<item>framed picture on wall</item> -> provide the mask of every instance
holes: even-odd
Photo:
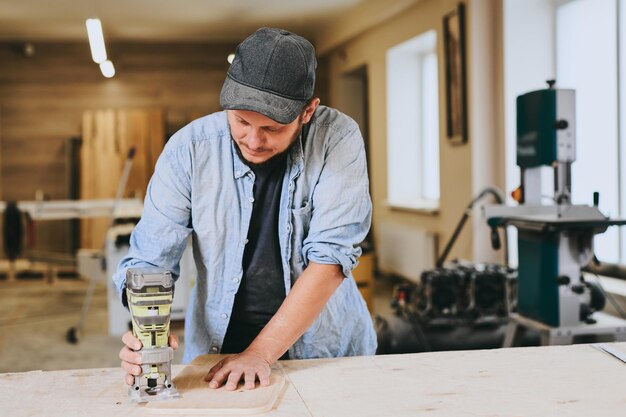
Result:
[[[448,142],[452,144],[464,144],[468,141],[467,122],[466,66],[465,27],[465,7],[464,3],[459,3],[456,10],[444,16],[443,22],[446,90],[446,126]]]

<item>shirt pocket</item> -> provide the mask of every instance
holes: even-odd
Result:
[[[291,238],[292,258],[297,265],[301,266],[304,262],[302,251],[304,240],[308,234],[312,212],[310,202],[305,201],[300,208],[291,210],[292,233]]]

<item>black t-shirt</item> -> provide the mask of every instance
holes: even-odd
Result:
[[[243,275],[241,284],[235,298],[231,318],[221,353],[238,353],[245,350],[276,312],[286,297],[283,271],[278,232],[278,220],[282,186],[286,165],[286,153],[261,166],[250,166],[255,175],[254,194],[254,202],[243,260]]]

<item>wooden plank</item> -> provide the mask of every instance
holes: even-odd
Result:
[[[146,407],[151,413],[158,414],[244,415],[265,413],[275,407],[278,399],[283,390],[285,381],[280,363],[273,367],[269,387],[261,387],[257,382],[257,387],[253,390],[244,390],[241,383],[236,391],[226,391],[224,387],[217,389],[210,389],[204,378],[210,370],[221,358],[214,355],[203,355],[196,358],[191,364],[187,366],[175,377],[173,381],[183,398],[148,403]]]
[[[0,373],[0,410],[10,410],[11,417],[43,416],[50,417],[83,417],[87,415],[94,417],[147,417],[155,415],[144,406],[132,403],[128,396],[128,386],[123,381],[123,371],[119,368],[108,368],[106,369],[86,369],[42,372],[38,371],[15,373]],[[278,407],[257,416],[268,417],[312,417],[292,384],[286,384],[284,391],[279,398]],[[174,365],[172,370],[175,376],[185,368],[181,365]]]
[[[313,416],[340,416],[357,415],[361,417],[390,416],[518,416],[532,417],[583,416],[623,417],[626,397],[622,382],[626,379],[626,365],[588,345],[575,345],[451,352],[439,352],[403,355],[387,355],[370,358],[361,357],[310,361],[305,370],[302,361],[287,361],[283,363],[286,375],[297,388]],[[626,342],[609,345],[626,352]]]
[[[137,149],[123,197],[142,197],[153,172],[156,159],[164,147],[164,112],[159,109],[108,109],[106,110],[85,111],[83,118],[83,143],[81,153],[81,199],[115,198],[129,150],[133,146]],[[82,220],[81,235],[81,247],[99,250],[102,246],[110,220],[103,218]]]
[[[365,357],[280,361],[286,380],[286,387],[275,408],[260,417],[343,417],[348,416],[371,417],[389,416],[400,417],[428,416],[579,417],[599,416],[606,417],[623,417],[626,398],[623,383],[626,378],[626,365],[588,345],[561,346],[429,353]],[[130,403],[121,368],[11,373],[0,374],[0,410],[9,410],[12,417],[39,415],[73,417],[89,415],[93,417],[151,416],[150,409]],[[626,353],[626,343],[615,343],[609,345]],[[175,364],[173,372],[177,377],[185,367]]]

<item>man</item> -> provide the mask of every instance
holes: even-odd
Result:
[[[160,157],[147,190],[143,215],[132,234],[129,254],[121,262],[114,279],[125,303],[123,291],[127,267],[158,266],[179,274],[178,264],[190,233],[198,275],[185,320],[185,364],[201,353],[233,353],[210,370],[206,378],[210,387],[234,390],[242,379],[246,389],[254,388],[256,379],[268,386],[271,364],[281,358],[307,358],[375,354],[376,340],[371,318],[350,274],[361,252],[358,245],[366,236],[371,222],[371,206],[363,141],[356,123],[338,111],[319,105],[320,99],[313,97],[316,62],[314,48],[306,39],[281,29],[261,28],[239,45],[221,92],[220,103],[225,110],[194,121],[171,137]],[[134,376],[141,373],[138,350],[142,344],[128,332],[122,339],[126,346],[119,353],[129,386]],[[173,336],[169,343],[176,349],[179,341]]]

